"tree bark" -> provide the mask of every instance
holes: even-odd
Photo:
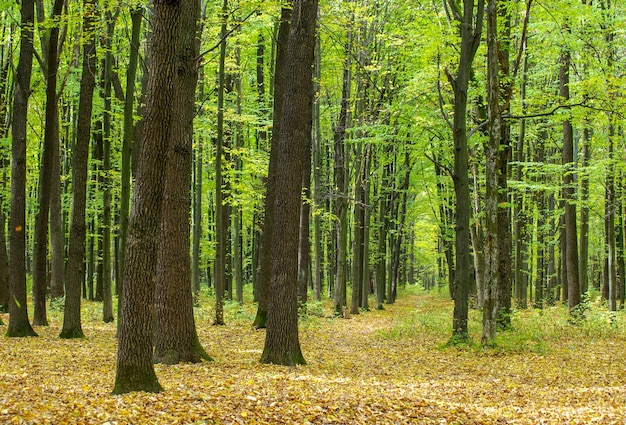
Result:
[[[176,94],[177,48],[180,29],[180,11],[185,1],[156,0],[154,4],[153,26],[146,112],[137,176],[137,185],[133,194],[128,232],[124,274],[123,309],[120,321],[116,378],[113,393],[120,394],[135,391],[158,392],[162,390],[153,368],[153,319],[156,259],[158,251],[163,200],[164,176],[171,127],[170,114]]]
[[[73,152],[73,176],[72,204],[67,269],[66,292],[64,311],[63,327],[60,334],[60,338],[80,338],[84,336],[81,323],[81,286],[84,276],[84,268],[83,264],[85,255],[86,227],[85,218],[89,146],[90,142],[93,99],[96,77],[96,59],[95,24],[98,18],[97,4],[92,0],[84,0],[83,31],[86,38],[83,47],[83,58],[76,141]]]
[[[485,243],[484,254],[485,258],[484,279],[484,288],[482,346],[488,346],[493,345],[495,340],[498,309],[497,299],[498,295],[499,250],[500,246],[498,239],[499,235],[498,194],[498,175],[500,168],[499,159],[499,148],[501,132],[500,87],[499,70],[498,27],[497,0],[488,0],[486,9],[487,25],[487,88],[488,140],[485,146],[486,166],[485,180],[486,184],[485,199]]]
[[[122,147],[121,182],[120,209],[120,223],[119,248],[120,256],[118,262],[118,272],[116,278],[116,291],[118,295],[118,324],[122,309],[122,293],[125,262],[126,241],[128,225],[128,218],[130,206],[131,186],[131,164],[133,148],[134,122],[133,118],[135,94],[135,83],[138,65],[141,25],[143,18],[143,7],[134,7],[130,12],[132,22],[130,51],[126,77],[126,93],[124,105],[124,121]]]
[[[57,94],[58,46],[59,27],[57,23],[51,27],[47,45],[46,86],[45,126],[39,178],[38,209],[35,215],[35,232],[33,256],[33,299],[34,309],[33,324],[37,326],[48,326],[46,311],[47,274],[48,231],[51,193],[53,179],[60,179],[59,175],[53,175],[54,155],[59,153],[58,101]],[[52,20],[58,19],[62,12],[63,0],[55,0],[51,16]]]
[[[268,311],[271,267],[273,255],[272,251],[273,243],[273,229],[276,177],[278,162],[279,144],[282,113],[282,88],[285,72],[286,52],[289,35],[292,9],[287,5],[282,8],[276,47],[276,55],[274,79],[273,129],[272,134],[269,165],[265,196],[265,213],[259,251],[258,289],[257,294],[258,305],[253,327],[257,329],[266,328]]]
[[[193,312],[193,294],[192,290],[189,237],[190,231],[190,191],[192,170],[193,120],[195,113],[195,91],[198,77],[196,61],[199,53],[199,32],[198,21],[200,13],[200,2],[196,0],[182,2],[180,18],[180,24],[175,83],[176,95],[172,102],[168,157],[165,172],[165,183],[163,199],[163,210],[158,258],[155,303],[156,322],[154,363],[175,364],[181,362],[195,363],[211,359],[200,344],[196,330]]]
[[[579,279],[577,220],[574,180],[575,167],[574,156],[574,145],[573,130],[570,117],[563,120],[563,136],[562,159],[565,168],[563,177],[565,210],[564,216],[565,224],[565,253],[567,282],[568,292],[568,308],[571,316],[579,316],[582,312],[577,308],[581,301]],[[566,49],[561,52],[559,78],[560,85],[559,94],[563,102],[568,102],[570,97],[569,90],[569,71],[571,59],[569,51]]]
[[[318,5],[317,0],[295,0],[293,8],[294,20],[291,25],[286,54],[285,79],[283,83],[282,109],[276,175],[281,184],[276,186],[275,191],[273,230],[274,234],[282,234],[283,238],[273,238],[272,259],[266,340],[260,362],[286,365],[296,365],[305,363],[300,347],[298,332],[297,291],[297,257],[303,162],[307,140],[310,136],[310,121],[312,102],[312,69],[316,36],[316,28]]]
[[[20,52],[15,80],[16,84],[13,103],[12,146],[11,211],[9,224],[10,240],[10,291],[11,295],[9,310],[10,314],[9,323],[6,335],[10,337],[37,336],[32,328],[28,318],[26,287],[26,156],[27,119],[33,56],[34,0],[22,0],[21,5],[21,17]]]
[[[484,9],[484,0],[479,0],[475,7],[473,0],[463,0],[463,13],[460,17],[459,28],[461,38],[460,55],[456,76],[448,76],[454,92],[454,117],[452,126],[454,143],[454,170],[453,179],[456,197],[456,212],[455,265],[453,326],[451,343],[469,341],[468,326],[468,297],[471,278],[469,216],[470,218],[470,200],[468,170],[467,115],[467,94],[472,64],[480,41]],[[451,0],[449,0],[450,7],[457,7]]]

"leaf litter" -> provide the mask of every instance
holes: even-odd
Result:
[[[565,325],[559,330],[549,329],[553,322],[567,320],[559,306],[538,319],[535,312],[520,312],[515,318],[518,328],[534,320],[546,329],[527,338],[546,340],[540,351],[521,337],[514,347],[486,351],[476,347],[447,347],[451,304],[445,297],[421,293],[409,293],[383,311],[371,311],[340,320],[325,316],[307,316],[300,323],[300,341],[308,365],[293,368],[259,364],[265,332],[252,330],[253,305],[227,309],[226,326],[211,326],[211,310],[208,298],[196,311],[199,340],[216,361],[172,366],[154,365],[164,392],[157,394],[139,392],[118,396],[110,395],[115,375],[116,350],[115,325],[98,322],[98,304],[85,302],[86,318],[83,328],[88,338],[80,340],[58,340],[62,318],[60,313],[50,313],[51,326],[38,328],[38,338],[2,338],[0,345],[0,424],[199,424],[570,424],[626,424],[626,378],[620,369],[626,362],[625,338],[622,331],[598,335]],[[479,340],[478,313],[473,312],[473,340]]]

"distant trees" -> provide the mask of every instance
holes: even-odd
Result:
[[[494,0],[403,3],[396,0],[348,0],[319,4],[319,16],[301,24],[307,27],[319,19],[319,28],[306,35],[306,64],[289,55],[290,35],[299,36],[304,27],[290,28],[293,10],[312,13],[313,2],[277,3],[240,0],[194,3],[193,33],[180,30],[166,45],[173,56],[159,66],[152,51],[154,32],[143,2],[134,2],[129,8],[86,1],[81,5],[46,15],[42,7],[34,20],[35,62],[29,61],[29,25],[18,28],[11,20],[27,3],[0,17],[4,24],[0,37],[0,141],[6,145],[0,163],[0,308],[12,309],[9,334],[32,334],[26,308],[31,275],[37,324],[46,324],[46,299],[63,301],[63,337],[81,337],[81,299],[103,301],[103,320],[113,320],[113,288],[119,296],[120,333],[141,330],[142,345],[120,338],[122,347],[141,347],[146,372],[151,361],[199,360],[205,356],[195,334],[192,302],[215,296],[215,323],[221,323],[233,297],[239,303],[257,301],[256,328],[268,328],[267,362],[282,362],[274,344],[283,330],[290,335],[289,362],[303,361],[295,347],[298,315],[292,307],[293,288],[284,281],[296,282],[301,311],[312,313],[310,293],[317,303],[332,298],[335,316],[343,317],[392,304],[407,283],[449,291],[454,303],[452,342],[468,340],[467,318],[471,308],[483,309],[485,346],[510,324],[512,295],[518,308],[542,307],[567,300],[576,320],[596,293],[614,311],[626,302],[624,254],[624,160],[621,82],[624,5],[620,3],[560,0],[548,4]],[[147,322],[155,311],[163,333],[152,336]],[[156,73],[166,94],[156,107]],[[150,247],[151,257],[137,258],[138,242]],[[154,8],[189,7],[185,0],[177,0]],[[299,261],[293,278],[293,244],[297,243]],[[126,312],[122,302],[128,298],[140,307]],[[288,94],[297,75],[298,97]],[[192,30],[192,25],[171,22],[172,27]],[[153,160],[149,174],[140,161]],[[133,296],[124,295],[128,278]],[[189,217],[193,216],[193,235],[190,241]]]

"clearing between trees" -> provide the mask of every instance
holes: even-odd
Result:
[[[339,424],[390,424],[407,423],[430,424],[602,424],[623,423],[626,403],[626,376],[621,372],[626,361],[624,313],[610,314],[591,302],[585,322],[569,324],[566,307],[558,306],[540,310],[515,311],[512,317],[513,330],[499,334],[497,348],[484,350],[476,346],[448,347],[452,303],[445,294],[417,292],[411,289],[385,310],[368,312],[345,319],[333,319],[331,304],[310,304],[300,323],[300,340],[307,365],[293,368],[259,364],[265,331],[253,331],[254,304],[226,303],[225,326],[212,326],[212,304],[204,298],[195,310],[199,338],[215,362],[170,366],[156,365],[157,374],[166,391],[158,394],[134,393],[121,396],[110,396],[115,376],[115,323],[102,324],[100,304],[88,302],[83,306],[85,340],[60,340],[58,336],[62,321],[62,313],[51,310],[49,327],[38,327],[39,338],[2,338],[0,345],[0,423],[65,424],[276,424],[288,423]],[[480,312],[471,311],[470,331],[473,341],[480,341]]]

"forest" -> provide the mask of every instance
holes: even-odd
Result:
[[[34,423],[619,423],[626,396],[618,366],[624,360],[626,281],[624,97],[626,5],[612,0],[455,0],[402,2],[395,0],[234,0],[72,1],[63,0],[2,1],[0,43],[0,322],[4,331],[0,385],[0,422]]]

